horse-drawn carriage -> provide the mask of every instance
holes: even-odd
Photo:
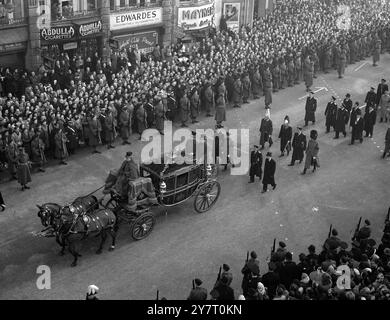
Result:
[[[46,229],[39,234],[46,237],[54,236],[62,248],[61,252],[63,255],[66,244],[74,257],[72,266],[76,265],[79,256],[74,245],[75,240],[81,240],[93,235],[101,235],[101,243],[97,253],[101,253],[108,231],[112,237],[111,251],[115,248],[116,233],[120,224],[124,222],[130,224],[131,236],[136,240],[141,240],[148,236],[153,229],[156,220],[151,211],[152,206],[159,206],[169,207],[177,205],[194,196],[194,208],[199,214],[208,211],[216,202],[222,189],[216,178],[216,169],[214,165],[198,164],[194,161],[193,164],[140,164],[140,178],[130,182],[127,196],[119,194],[111,188],[115,180],[115,171],[111,171],[106,183],[103,194],[109,195],[107,202],[104,197],[99,200],[92,194],[77,199],[71,204],[62,207],[56,204],[48,203],[38,207],[39,211],[38,215]]]

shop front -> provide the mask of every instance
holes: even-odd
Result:
[[[73,23],[68,25],[58,26],[40,30],[41,42],[41,50],[43,59],[46,64],[52,65],[53,62],[60,57],[61,53],[67,53],[70,58],[76,55],[81,56],[84,60],[88,57],[92,57],[97,52],[101,57],[103,44],[103,28],[101,20],[95,20],[91,21]]]
[[[138,10],[133,10],[128,12],[112,13],[110,16],[110,45],[113,50],[121,51],[128,48],[138,46],[140,51],[145,54],[151,53],[157,44],[162,44],[163,26],[163,9],[159,7],[157,8],[150,8]]]
[[[178,7],[177,12],[177,21],[176,34],[178,38],[181,42],[186,43],[198,42],[205,38],[209,35],[211,28],[215,27],[215,1],[213,0],[207,3],[196,6],[188,6]]]
[[[25,57],[27,49],[28,33],[26,28],[14,28],[0,31],[0,67],[6,67],[25,68]]]

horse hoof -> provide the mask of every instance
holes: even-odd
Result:
[[[77,263],[75,262],[74,261],[71,265],[71,267],[76,267]]]
[[[112,245],[109,249],[110,252],[115,250],[115,247],[113,246]]]
[[[102,250],[100,249],[96,251],[96,254],[101,254],[102,252]]]

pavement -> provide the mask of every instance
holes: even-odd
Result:
[[[156,289],[168,299],[186,299],[191,288],[191,280],[196,277],[202,279],[206,288],[211,289],[215,282],[219,266],[225,263],[230,264],[234,277],[232,286],[237,296],[241,291],[241,270],[248,251],[255,250],[261,262],[261,273],[267,272],[266,261],[270,254],[273,239],[286,242],[296,261],[300,252],[307,252],[308,245],[313,244],[319,249],[326,238],[331,223],[338,230],[341,238],[349,243],[360,216],[371,220],[375,239],[379,240],[389,204],[390,158],[381,159],[387,125],[382,123],[375,126],[373,139],[365,138],[363,144],[348,145],[350,137],[333,140],[333,133],[325,134],[324,110],[332,94],[342,99],[348,91],[354,100],[364,104],[365,93],[390,73],[390,54],[384,54],[378,67],[373,67],[370,59],[348,66],[344,79],[338,79],[337,73],[321,74],[315,79],[313,89],[318,100],[317,121],[315,126],[310,126],[304,131],[308,136],[311,129],[319,130],[320,161],[321,167],[315,174],[300,175],[304,164],[288,168],[289,158],[279,158],[279,143],[277,137],[283,118],[288,115],[293,126],[303,124],[305,97],[304,83],[274,94],[271,115],[274,126],[274,144],[271,149],[277,162],[276,190],[260,195],[261,183],[248,184],[248,176],[234,176],[222,171],[218,178],[222,187],[220,198],[212,210],[204,214],[195,213],[191,199],[181,205],[167,209],[159,208],[153,210],[158,222],[149,237],[138,242],[132,240],[129,226],[122,225],[118,235],[116,251],[108,252],[109,242],[100,256],[95,254],[99,239],[89,239],[83,242],[80,248],[82,256],[77,267],[71,269],[72,256],[68,253],[62,257],[58,256],[59,248],[53,239],[33,237],[32,233],[42,229],[35,205],[47,202],[67,203],[100,187],[110,170],[120,165],[127,149],[139,154],[144,143],[134,140],[131,146],[119,146],[100,155],[82,153],[71,158],[67,166],[52,166],[44,173],[34,174],[30,190],[23,192],[15,181],[0,185],[8,209],[0,214],[0,299],[84,299],[87,285],[94,284],[100,287],[100,299],[155,299]],[[263,98],[243,105],[241,109],[228,109],[226,128],[250,128],[250,144],[258,144],[260,123],[265,111]],[[39,265],[48,265],[51,271],[51,289],[38,290],[36,283],[39,275],[37,269]],[[214,128],[214,118],[202,118],[199,124],[190,128]]]

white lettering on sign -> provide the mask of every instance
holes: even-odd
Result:
[[[75,35],[75,31],[73,27],[74,26],[69,26],[65,27],[57,27],[53,28],[43,29],[40,32],[42,38],[47,41],[50,40],[61,40],[70,39]]]
[[[92,34],[98,33],[102,31],[102,23],[100,20],[88,24],[84,24],[80,25],[79,30],[79,34],[82,36],[86,36]]]
[[[136,11],[124,12],[126,13],[112,14],[110,16],[110,30],[118,30],[126,28],[132,28],[141,26],[145,26],[157,24],[162,23],[162,8],[154,8],[152,9],[147,9]]]
[[[200,29],[211,26],[215,15],[215,7],[214,2],[205,5],[194,7],[188,7],[178,8],[178,26],[186,30],[195,30]]]

